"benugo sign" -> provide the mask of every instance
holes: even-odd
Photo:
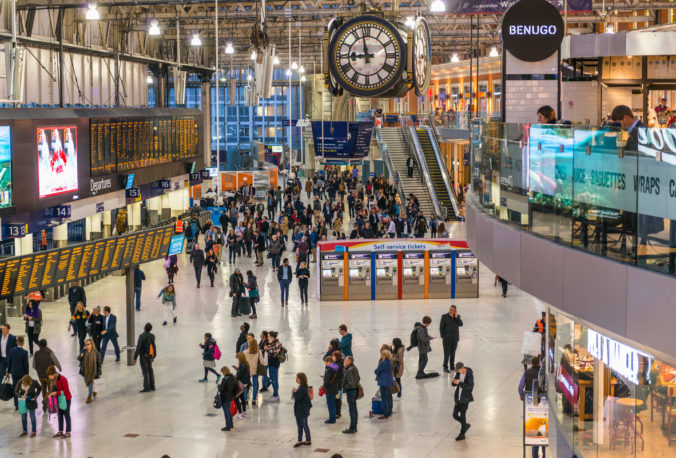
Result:
[[[553,54],[559,49],[564,33],[564,25],[562,17],[555,6],[545,0],[521,0],[508,9],[503,16],[502,23],[502,36],[504,47],[514,56],[519,59],[530,62],[535,62],[545,59]]]

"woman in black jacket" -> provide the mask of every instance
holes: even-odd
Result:
[[[38,406],[37,400],[42,391],[40,383],[37,381],[32,379],[29,375],[24,375],[18,382],[15,387],[15,394],[18,399],[25,400],[28,413],[21,413],[23,431],[21,437],[27,436],[27,416],[30,415],[32,431],[30,438],[36,437],[36,424],[37,426],[35,411]],[[309,439],[309,431],[308,433],[308,441]]]
[[[300,291],[301,305],[308,305],[308,288],[310,273],[305,261],[300,263],[299,267],[296,272],[297,277]]]
[[[250,384],[250,369],[244,353],[240,352],[236,354],[236,356],[238,363],[236,375],[236,379],[241,382],[246,386]],[[242,418],[246,417],[246,388],[235,400],[238,412],[235,418]]]
[[[214,282],[217,271],[218,261],[217,257],[214,253],[213,248],[207,251],[205,260],[207,271],[208,276],[210,280],[211,286],[212,287],[214,286]]]
[[[220,430],[224,431],[230,431],[233,427],[233,418],[230,410],[230,406],[236,395],[237,383],[236,377],[232,375],[230,369],[226,366],[221,368],[221,373],[223,374],[223,378],[219,386],[219,391],[222,403],[222,408],[224,412],[226,426]]]
[[[344,360],[344,370],[343,389],[346,394],[350,417],[350,427],[342,432],[346,434],[353,434],[357,432],[357,421],[358,415],[356,399],[357,397],[360,380],[359,372],[353,362],[353,356],[347,356]]]
[[[308,419],[312,405],[309,392],[307,377],[304,373],[298,373],[295,380],[299,387],[293,388],[294,408],[294,413],[296,420],[298,431],[298,440],[294,447],[295,448],[304,445],[311,445],[311,440]],[[303,436],[303,432],[305,432],[306,440],[304,443],[302,440]]]
[[[331,356],[327,356],[323,359],[326,365],[325,369],[323,386],[325,391],[329,416],[325,423],[330,424],[336,423],[336,395],[338,394],[342,382],[339,376],[340,370],[338,364],[336,364]]]

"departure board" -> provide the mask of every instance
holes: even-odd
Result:
[[[0,297],[4,298],[5,297],[2,293],[4,282],[4,274],[7,261],[0,261]]]
[[[121,265],[125,249],[126,237],[122,236],[116,239],[116,244],[115,248],[109,269],[110,270],[116,270],[120,269],[120,265]]]
[[[58,285],[62,284],[66,281],[66,277],[68,270],[71,255],[72,251],[72,248],[63,248],[59,254],[59,259],[56,271],[54,275],[54,284]]]
[[[54,250],[47,253],[46,263],[43,276],[42,277],[42,282],[41,289],[47,288],[56,284],[55,276],[59,262],[59,258],[60,250]]]
[[[171,238],[174,234],[173,227],[169,227],[164,229],[164,234],[162,240],[162,245],[161,245],[159,257],[163,258],[167,256],[169,249]]]
[[[70,262],[68,268],[66,277],[66,281],[69,283],[78,279],[79,267],[82,260],[83,249],[84,247],[80,245],[73,247]]]
[[[78,271],[78,278],[84,278],[89,276],[90,268],[91,265],[93,252],[95,244],[93,243],[89,243],[85,245],[84,244],[82,258]]]
[[[19,270],[20,264],[20,258],[12,258],[14,259],[9,259],[5,265],[5,269],[2,284],[0,291],[0,296],[7,297],[14,296],[14,289]]]
[[[161,254],[162,243],[164,238],[164,234],[166,229],[158,229],[155,235],[150,255],[150,260],[158,259],[163,256]]]
[[[48,253],[39,253],[34,256],[33,265],[30,276],[27,289],[29,293],[30,292],[42,289],[42,281],[45,270],[47,259]]]
[[[94,245],[92,252],[92,259],[90,265],[89,275],[96,275],[100,273],[102,263],[105,250],[106,242],[105,240],[98,240]]]
[[[157,231],[155,230],[151,230],[147,232],[144,244],[143,250],[142,250],[140,263],[147,262],[151,260],[152,249],[156,235]]]
[[[117,244],[117,238],[112,238],[105,241],[105,246],[99,270],[99,273],[106,273],[114,269],[110,266],[112,266],[112,262],[114,258]],[[118,263],[119,266],[119,260]]]
[[[14,288],[14,295],[19,295],[26,294],[33,264],[34,257],[30,255],[20,257],[20,263],[16,281]]]
[[[141,257],[144,246],[144,242],[146,238],[147,233],[144,232],[137,234],[137,238],[133,252],[132,258],[131,259],[131,263],[137,265],[141,263]]]
[[[124,245],[125,243],[124,253],[121,263],[119,267],[121,269],[128,268],[131,262],[135,247],[138,234],[132,234],[125,237]]]

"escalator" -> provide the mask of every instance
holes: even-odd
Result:
[[[424,128],[417,128],[416,133],[428,168],[430,173],[433,190],[441,207],[445,208],[447,213],[446,218],[447,221],[460,219],[455,210],[454,199],[452,188],[450,189],[450,183],[446,183],[440,167],[439,161],[429,134],[428,130]]]

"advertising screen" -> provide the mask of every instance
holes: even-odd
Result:
[[[0,126],[0,208],[8,207],[12,205],[11,193],[12,183],[11,158],[11,141],[10,126]]]
[[[38,178],[39,182],[39,197],[43,198],[79,190],[78,189],[77,144],[77,128],[73,125],[63,127],[41,127],[37,129]]]

